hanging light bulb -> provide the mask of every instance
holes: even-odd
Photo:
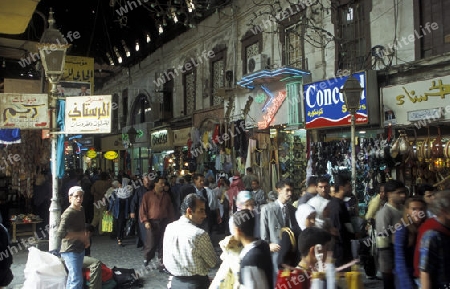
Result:
[[[163,28],[161,24],[159,24],[159,27],[158,31],[159,29],[159,34],[162,34],[163,32]]]
[[[135,51],[139,51],[140,47],[139,45],[139,41],[137,40],[136,39],[135,50]]]
[[[114,46],[114,50],[117,57],[118,62],[119,64],[122,63],[122,58],[117,47]]]
[[[148,44],[151,40],[150,35],[148,32],[146,35],[146,40]]]
[[[166,18],[163,18],[163,26],[167,26],[167,23]]]
[[[176,13],[174,13],[173,16],[174,23],[177,23],[178,21],[178,19]]]
[[[109,52],[106,52],[106,55],[108,59],[111,66],[114,66],[114,62]]]
[[[126,44],[126,43],[122,38],[122,45],[126,54],[127,57],[130,57],[131,53],[129,49]]]

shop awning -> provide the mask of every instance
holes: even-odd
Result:
[[[36,8],[36,7],[40,0],[17,0],[13,1],[0,1],[0,34],[20,34],[24,33]]]
[[[250,89],[254,89],[258,85],[273,82],[277,82],[281,81],[286,78],[297,77],[302,77],[306,75],[310,75],[310,72],[287,66],[284,66],[279,68],[270,70],[266,69],[262,70],[243,76],[241,80],[236,83],[243,87]]]

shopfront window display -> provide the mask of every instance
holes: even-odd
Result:
[[[306,134],[300,130],[294,130],[290,131],[279,131],[278,136],[279,169],[281,179],[290,179],[293,184],[294,193],[298,195],[301,194],[302,183],[306,177],[306,154],[305,150],[306,146]]]

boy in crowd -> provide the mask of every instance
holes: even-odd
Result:
[[[434,216],[425,221],[419,229],[417,240],[415,256],[414,256],[416,276],[420,278],[420,284],[422,289],[430,289],[447,288],[450,283],[450,215],[450,190],[437,192],[431,204],[431,211]]]
[[[239,283],[243,285],[245,289],[266,289],[273,288],[273,267],[269,245],[265,241],[259,240],[254,237],[255,220],[255,216],[253,212],[247,209],[244,209],[237,212],[233,215],[233,224],[234,222],[233,232],[234,238],[242,243],[243,248],[240,254],[241,263],[240,266],[240,278]]]
[[[324,263],[327,258],[327,253],[331,247],[330,245],[332,237],[331,234],[323,229],[315,227],[308,227],[300,233],[298,240],[298,250],[300,251],[302,258],[297,267],[291,271],[286,272],[286,269],[281,269],[278,274],[277,282],[275,288],[307,289],[311,288],[311,273],[317,270],[316,265],[318,262],[315,252],[316,245],[321,245],[322,247],[321,253],[323,254],[322,260]]]

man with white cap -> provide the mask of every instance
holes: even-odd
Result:
[[[236,201],[237,211],[243,210],[246,209],[250,211],[255,217],[255,224],[254,235],[252,235],[256,238],[260,238],[261,234],[260,233],[260,216],[258,211],[254,210],[255,206],[255,202],[252,196],[252,193],[248,191],[240,191],[237,196]],[[230,232],[234,231],[233,227],[234,225],[233,220],[233,216],[230,217],[229,226]]]
[[[69,272],[66,287],[67,289],[76,288],[83,288],[82,266],[85,253],[85,247],[89,246],[89,238],[85,231],[85,217],[84,208],[81,206],[83,199],[84,192],[80,186],[75,186],[70,188],[68,193],[69,197],[70,206],[66,209],[62,215],[58,230],[58,237],[62,239],[60,252],[62,257]]]

